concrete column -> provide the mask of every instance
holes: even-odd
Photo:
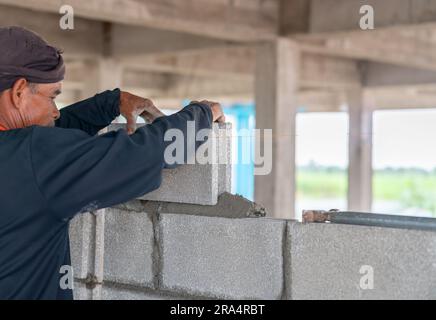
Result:
[[[297,44],[290,39],[281,38],[258,46],[256,60],[255,90],[256,112],[256,128],[261,129],[272,129],[272,170],[269,175],[255,175],[255,201],[267,208],[268,215],[278,218],[293,218],[295,214],[295,124],[299,72],[300,52]],[[264,140],[262,133],[260,140],[262,153],[262,147]]]
[[[117,88],[121,88],[122,84],[123,68],[121,64],[116,60],[112,58],[101,58],[96,61],[88,61],[85,68],[86,72],[83,76],[84,85],[81,94],[81,99],[86,99],[95,95],[96,94],[106,90],[111,90]],[[116,120],[113,122],[117,122]]]
[[[349,113],[349,158],[348,181],[348,210],[371,212],[372,202],[372,128],[374,104],[370,96],[361,89],[358,89],[347,92],[347,102]]]
[[[114,89],[121,86],[122,82],[122,76],[123,70],[122,66],[119,62],[112,58],[99,58],[101,59],[86,62],[85,65],[86,74],[83,75],[84,87],[82,91],[82,98],[88,98],[102,91]]]

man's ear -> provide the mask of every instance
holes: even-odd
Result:
[[[22,104],[22,100],[24,93],[28,86],[28,81],[24,78],[19,78],[14,84],[11,89],[11,99],[14,107],[18,109],[20,108]]]

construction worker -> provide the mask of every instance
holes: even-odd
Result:
[[[77,214],[123,203],[160,187],[162,170],[166,165],[164,157],[165,142],[164,135],[168,129],[177,128],[186,134],[188,120],[195,121],[196,130],[210,128],[213,121],[223,122],[224,118],[220,105],[209,101],[194,102],[171,116],[166,116],[149,101],[118,89],[107,91],[57,111],[55,99],[61,92],[65,71],[61,52],[48,44],[34,32],[18,27],[2,27],[0,31],[0,252],[0,299],[72,299],[72,290],[60,287],[61,266],[71,266],[68,229],[69,221]],[[97,135],[99,131],[107,126],[121,113],[127,120],[128,131],[124,130]],[[137,116],[145,118],[151,123],[135,130]]]

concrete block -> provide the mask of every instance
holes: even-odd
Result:
[[[282,248],[285,226],[284,221],[263,218],[253,219],[238,219],[216,218],[175,214],[162,214],[159,221],[160,247],[162,262],[161,281],[161,289],[201,296],[229,299],[281,299],[283,288],[283,269]]]
[[[222,125],[214,124],[213,128],[216,135],[215,151],[219,160],[227,162],[229,164],[185,164],[173,169],[163,169],[162,183],[159,189],[140,197],[140,199],[146,200],[207,205],[216,205],[219,194],[231,190],[231,151],[229,147],[231,143],[227,141],[231,139],[230,134],[230,125]],[[228,135],[226,141],[226,134]]]
[[[91,290],[92,300],[102,300],[102,285],[101,283],[97,283]]]
[[[103,281],[104,265],[104,254],[105,250],[104,246],[105,242],[104,236],[105,228],[105,216],[108,209],[101,209],[92,213],[95,215],[95,242],[94,265],[94,273],[93,273],[95,277],[97,282],[101,283]],[[94,292],[93,295],[94,298]]]
[[[232,186],[232,127],[230,123],[226,123],[224,124],[218,124],[219,131],[218,138],[218,142],[219,146],[217,152],[219,152],[219,156],[221,157],[220,161],[218,165],[218,196],[226,192],[230,193]]]
[[[164,169],[162,175],[162,184],[158,189],[138,198],[146,200],[207,205],[215,205],[220,194],[224,192],[231,192],[231,124],[219,124],[215,123],[213,126],[215,143],[215,152],[221,164],[214,163],[210,164],[185,164],[172,169]],[[125,128],[125,124],[112,124],[107,130],[117,130],[121,128]],[[138,124],[140,126],[145,124]]]
[[[373,227],[369,227],[334,224],[304,224],[293,222],[288,222],[286,269],[287,297],[291,299],[436,299],[436,232]],[[373,276],[373,289],[370,289],[370,282],[371,272]]]
[[[91,300],[92,298],[91,290],[87,289],[85,284],[81,282],[77,281],[74,282],[73,292],[73,296],[74,300]]]
[[[95,216],[90,213],[84,213],[76,216],[70,223],[69,230],[71,261],[73,267],[74,277],[81,279],[85,279],[89,273],[93,273],[94,267],[95,235]]]
[[[183,300],[188,299],[180,296],[174,296],[161,293],[157,291],[142,291],[137,288],[130,288],[118,286],[107,285],[103,285],[102,290],[102,300]]]
[[[162,184],[158,189],[142,196],[138,199],[157,201],[184,203],[207,205],[216,205],[218,196],[218,166],[209,164],[201,165],[186,164],[173,169],[164,169],[162,175]]]
[[[153,261],[154,239],[153,225],[149,214],[143,213],[131,212],[112,208],[108,208],[105,213],[104,236],[104,266],[103,279],[109,281],[142,286],[147,287],[153,287]]]

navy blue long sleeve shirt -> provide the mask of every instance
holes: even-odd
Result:
[[[201,104],[191,105],[172,115],[158,118],[151,124],[143,126],[130,136],[123,130],[96,135],[99,130],[107,126],[120,114],[119,107],[120,90],[108,91],[63,109],[55,127],[34,126],[0,132],[0,299],[72,299],[72,291],[60,289],[61,266],[71,264],[68,231],[69,221],[77,214],[93,209],[109,207],[135,198],[158,188],[161,182],[161,173],[164,166],[165,131],[172,128],[180,129],[186,134],[186,121],[195,121],[197,130],[212,127],[212,114],[210,108]]]

